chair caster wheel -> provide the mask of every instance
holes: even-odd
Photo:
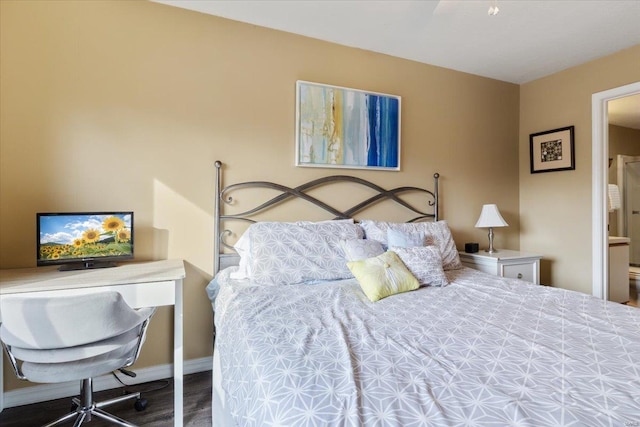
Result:
[[[148,404],[148,403],[147,399],[141,398],[140,398],[134,403],[134,407],[136,411],[140,412],[145,410]]]

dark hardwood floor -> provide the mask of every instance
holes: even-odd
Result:
[[[160,427],[168,427],[173,425],[173,379],[163,380],[133,385],[127,388],[132,392],[141,391],[143,395],[148,401],[148,405],[145,411],[137,412],[133,407],[133,400],[126,401],[103,409],[139,426]],[[211,370],[184,376],[184,426],[195,427],[204,427],[211,426]],[[41,426],[69,412],[71,408],[71,398],[62,398],[56,400],[4,409],[0,414],[0,427],[30,427]],[[124,388],[95,392],[96,401],[103,400],[122,395]],[[91,422],[85,425],[93,427],[114,426],[94,417]],[[74,422],[69,422],[64,426],[71,426]]]
[[[630,286],[630,300],[627,304],[633,306],[637,307],[640,307],[640,294],[635,286]]]

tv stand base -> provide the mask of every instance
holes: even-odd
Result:
[[[63,265],[58,268],[59,271],[69,271],[90,269],[105,268],[109,268],[118,266],[115,262],[102,261],[104,262],[96,261],[89,261],[91,262],[73,263]]]

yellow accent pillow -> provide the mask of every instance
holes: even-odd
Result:
[[[419,287],[419,282],[407,268],[395,252],[388,251],[378,256],[361,260],[348,262],[347,265],[359,283],[366,296],[373,302],[398,293],[414,290]]]

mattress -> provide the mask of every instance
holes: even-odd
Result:
[[[493,276],[466,268],[446,272],[450,284],[444,287],[425,287],[372,302],[366,298],[355,279],[300,285],[260,286],[244,281],[230,279],[234,266],[219,273],[208,289],[214,305],[216,331],[215,358],[219,364],[214,382],[221,386],[226,414],[239,426],[464,426],[547,426],[556,425],[595,426],[624,426],[640,422],[640,309],[604,301],[585,294]]]

